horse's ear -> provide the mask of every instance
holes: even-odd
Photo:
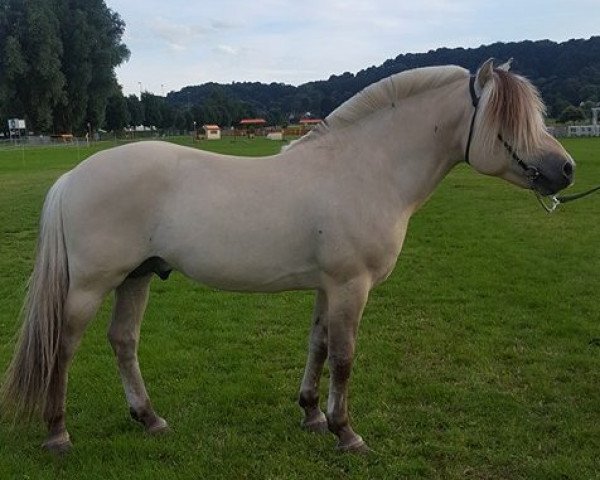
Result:
[[[487,82],[491,80],[493,76],[493,58],[490,58],[481,65],[477,71],[476,76],[476,80],[475,85],[477,90],[477,95],[480,96],[483,89],[487,83]]]
[[[512,61],[513,63],[513,58],[511,57],[510,59],[501,65],[497,67],[497,69],[505,71],[509,71],[511,67]]]

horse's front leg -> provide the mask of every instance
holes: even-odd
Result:
[[[306,365],[300,389],[299,400],[299,405],[304,409],[305,415],[301,426],[311,431],[320,433],[328,431],[326,418],[319,406],[319,384],[324,364],[327,357],[327,320],[326,316],[327,304],[327,298],[324,292],[319,290],[316,296],[315,304],[309,342],[309,351]]]
[[[342,285],[336,286],[327,291],[328,301],[327,315],[328,321],[328,348],[330,375],[329,395],[327,405],[327,414],[328,428],[339,438],[337,448],[344,451],[365,452],[369,450],[362,438],[354,432],[350,425],[348,411],[348,387],[354,355],[356,338],[358,327],[371,285],[369,281],[364,279],[357,279]]]

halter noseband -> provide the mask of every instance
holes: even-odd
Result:
[[[469,82],[469,90],[474,111],[471,120],[465,154],[465,160],[467,164],[470,164],[469,154],[473,135],[474,127],[480,99],[477,95],[475,89],[475,83],[476,77],[471,74]],[[524,171],[532,183],[540,174],[537,168],[531,165],[527,165],[517,154],[512,146],[504,139],[500,133],[498,133],[497,137],[499,141],[501,141],[503,145],[509,154]]]

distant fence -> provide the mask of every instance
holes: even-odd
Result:
[[[553,125],[547,127],[549,133],[555,137],[558,138],[564,137],[568,136],[567,126],[563,125]]]
[[[100,144],[108,144],[112,146],[116,146],[147,139],[157,138],[156,136],[152,137],[120,138],[113,135],[104,135],[100,137],[101,138],[89,140],[84,137],[69,137],[68,139],[51,137],[47,136],[41,137],[38,136],[22,137],[16,140],[0,139],[0,152],[8,152],[13,151],[17,152],[22,150],[24,157],[26,151],[49,148],[63,149],[67,151],[78,151],[77,155],[83,155],[87,148],[92,148]]]
[[[194,137],[195,131],[177,130],[170,130],[161,131],[133,132],[119,132],[116,136],[115,132],[101,133],[88,140],[85,136],[75,136],[70,134],[48,135],[32,135],[12,138],[0,137],[0,150],[6,150],[27,147],[70,147],[82,148],[100,141],[114,142],[115,145],[145,139],[163,139],[180,136],[187,136]],[[262,127],[251,129],[225,128],[220,131],[223,138],[242,138],[251,136],[264,137],[272,133],[282,133],[283,137],[300,137],[311,131],[312,127],[304,125],[293,125],[284,127]],[[549,133],[558,138],[592,136],[600,136],[600,125],[591,126],[579,125],[549,125],[548,129]],[[197,132],[200,138],[200,131]]]
[[[568,127],[567,136],[583,137],[595,136],[594,137],[600,136],[600,125],[574,125]]]
[[[596,137],[600,136],[600,125],[553,125],[548,127],[548,131],[554,136],[558,138],[571,137]]]
[[[33,135],[9,138],[4,138],[0,137],[0,149],[11,149],[24,147],[66,147],[70,146],[77,147],[82,147],[93,144],[100,141],[111,141],[117,143],[125,143],[145,139],[157,139],[175,136],[193,135],[193,132],[182,132],[176,131],[170,132],[155,132],[124,132],[117,135],[112,132],[97,134],[88,139],[84,136],[75,136],[70,134],[50,135]]]
[[[68,146],[79,147],[87,145],[88,141],[83,137],[78,137],[72,136],[68,138],[59,138],[47,136],[22,136],[24,137],[9,139],[0,139],[0,150],[6,150],[35,147],[63,147]]]

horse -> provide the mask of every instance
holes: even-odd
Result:
[[[49,191],[42,210],[36,258],[24,302],[22,328],[1,389],[2,411],[28,417],[40,414],[49,431],[42,446],[52,452],[66,452],[72,446],[66,426],[67,372],[82,336],[106,295],[114,290],[114,302],[108,337],[116,358],[131,416],[151,434],[167,431],[168,423],[154,411],[142,377],[136,353],[152,275],[167,279],[172,270],[217,289],[246,292],[315,291],[315,299],[306,364],[299,392],[303,428],[315,432],[331,431],[337,438],[337,449],[349,452],[368,452],[367,444],[351,427],[348,412],[348,390],[359,323],[370,291],[390,275],[400,254],[410,218],[454,166],[466,160],[476,172],[500,178],[543,196],[552,195],[572,184],[575,164],[569,154],[546,130],[543,119],[544,107],[538,92],[528,80],[509,71],[509,63],[497,66],[489,59],[472,74],[459,66],[436,66],[405,71],[375,82],[338,107],[316,129],[273,156],[251,159],[219,155],[163,142],[147,141],[100,151],[60,177]],[[319,383],[326,359],[331,372],[325,414],[319,405]]]

